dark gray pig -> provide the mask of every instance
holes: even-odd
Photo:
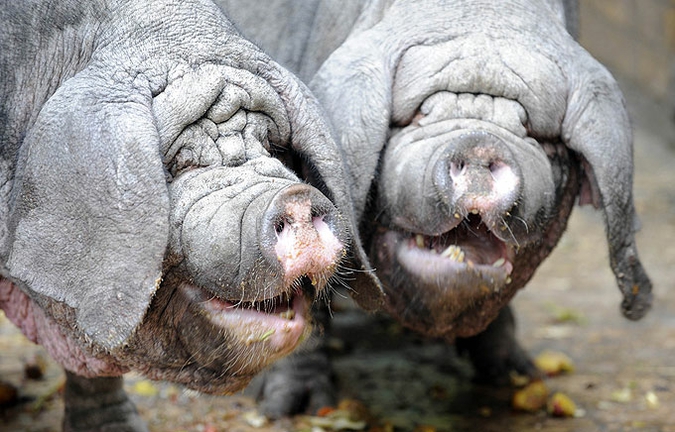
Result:
[[[282,0],[272,4],[286,12],[293,25],[277,22],[277,34],[268,26],[263,31],[251,21],[254,13],[246,8],[233,9],[233,19],[274,56],[305,79],[326,110],[348,160],[355,209],[359,215],[362,239],[385,287],[387,311],[405,325],[427,335],[457,341],[470,355],[480,377],[497,382],[513,370],[533,376],[538,373],[513,336],[513,318],[507,305],[517,291],[524,286],[561,237],[574,203],[590,204],[603,211],[611,265],[623,297],[622,310],[628,319],[640,319],[651,305],[651,284],[638,258],[634,235],[637,223],[632,198],[632,136],[621,92],[610,73],[573,40],[574,2],[511,0],[468,1],[406,0],[351,2],[311,1],[301,7]],[[265,13],[278,19],[283,13]]]
[[[367,271],[348,272],[367,269],[358,241],[353,239],[354,217],[346,186],[343,163],[316,102],[303,84],[240,35],[217,7],[208,1],[41,1],[23,2],[5,1],[0,11],[0,308],[32,340],[40,344],[67,369],[65,430],[146,430],[122,388],[122,374],[133,369],[151,378],[175,381],[201,391],[223,395],[241,389],[258,372],[297,347],[311,328],[308,313],[314,297],[324,295],[337,270],[354,282],[356,299],[367,309],[378,306],[382,292]]]

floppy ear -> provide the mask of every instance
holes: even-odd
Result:
[[[355,255],[360,263],[369,263],[368,258],[358,233],[358,228],[367,206],[369,193],[375,177],[381,153],[386,142],[391,114],[391,105],[392,71],[384,54],[371,39],[360,34],[341,45],[323,64],[310,83],[310,87],[324,109],[339,143],[337,147],[345,163],[346,188],[343,197],[336,204],[352,208],[352,223],[355,235]],[[376,280],[378,289],[381,293],[381,285],[369,264],[364,268],[368,273],[355,272],[357,297],[364,284],[367,275]]]
[[[632,197],[633,175],[633,142],[629,119],[621,93],[615,81],[601,65],[593,60],[584,65],[584,76],[574,83],[563,127],[563,139],[569,147],[581,154],[585,160],[586,197],[581,201],[590,201],[603,210],[607,237],[609,245],[610,263],[623,296],[622,309],[624,315],[630,319],[639,319],[650,309],[652,298],[651,283],[639,260],[634,233],[638,225]]]
[[[325,110],[344,154],[348,173],[348,181],[357,221],[360,221],[368,202],[368,195],[375,177],[380,157],[387,140],[391,115],[391,97],[393,81],[393,69],[386,55],[375,43],[376,37],[369,37],[370,31],[365,31],[348,40],[325,61],[310,83],[311,89]]]
[[[59,323],[95,345],[109,351],[122,347],[140,323],[161,280],[162,263],[168,237],[168,192],[158,148],[159,139],[150,108],[151,94],[143,95],[117,77],[113,88],[108,80],[86,70],[64,83],[46,103],[22,144],[13,190],[7,270],[12,278]]]
[[[337,144],[331,133],[330,125],[324,120],[326,115],[316,99],[302,83],[274,63],[269,65],[274,69],[268,72],[271,76],[279,74],[289,75],[280,86],[275,78],[268,80],[279,93],[286,105],[291,126],[291,148],[298,155],[302,162],[305,179],[332,200],[339,210],[349,231],[351,241],[349,267],[347,271],[353,270],[348,277],[350,281],[350,294],[359,305],[367,310],[376,310],[382,307],[384,296],[380,282],[370,265],[358,234],[357,216],[350,192],[353,188],[353,178],[349,177],[345,162],[349,157]]]

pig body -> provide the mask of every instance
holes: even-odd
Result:
[[[241,389],[256,373],[295,349],[310,331],[310,305],[331,283],[338,268],[364,270],[354,276],[365,284],[360,298],[366,307],[376,307],[382,294],[369,273],[358,245],[342,160],[318,105],[305,86],[239,34],[216,6],[207,1],[163,2],[110,1],[10,3],[0,10],[0,272],[0,308],[32,340],[40,344],[67,369],[65,430],[145,430],[121,386],[123,372],[136,370],[151,378],[174,381],[204,392],[223,394]]]
[[[537,370],[515,339],[509,301],[524,286],[561,237],[574,203],[592,204],[604,214],[611,266],[623,297],[622,310],[626,317],[639,320],[651,306],[651,284],[638,258],[634,235],[637,224],[632,197],[632,135],[621,92],[609,72],[574,41],[576,10],[574,1],[377,1],[344,3],[316,0],[299,9],[282,0],[272,3],[276,24],[263,29],[254,24],[255,8],[237,5],[237,0],[222,0],[236,24],[248,29],[248,35],[306,80],[326,110],[348,161],[353,202],[360,224],[360,234],[386,293],[385,309],[404,325],[427,335],[445,338],[468,350],[479,375],[493,381],[505,378],[510,370],[536,376]],[[285,15],[292,24],[277,19]],[[276,34],[273,28],[288,29]]]

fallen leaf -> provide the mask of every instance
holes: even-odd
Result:
[[[558,323],[572,323],[582,325],[586,323],[587,319],[582,313],[569,308],[562,307],[552,303],[548,303],[546,307],[553,316],[555,321]]]
[[[659,407],[659,399],[657,395],[653,392],[651,391],[647,393],[646,392],[645,398],[648,408],[653,409],[655,409]]]
[[[358,400],[354,399],[343,399],[338,403],[337,410],[340,411],[346,411],[349,415],[349,419],[355,421],[368,421],[371,417],[370,413],[368,409],[364,403]]]
[[[626,387],[626,388],[612,392],[611,396],[611,400],[615,402],[622,403],[627,403],[631,401],[632,399],[632,393],[630,389],[631,388]]]
[[[326,406],[318,409],[316,413],[316,416],[320,417],[324,417],[335,411],[335,409],[334,407]]]
[[[435,427],[427,425],[417,425],[419,426],[415,427],[414,432],[436,432],[437,429]]]

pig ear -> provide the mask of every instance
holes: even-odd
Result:
[[[563,126],[563,140],[583,157],[586,177],[582,189],[582,201],[590,201],[603,210],[606,231],[609,247],[610,263],[623,296],[622,309],[624,315],[631,319],[639,319],[650,309],[652,298],[651,283],[639,260],[635,241],[634,230],[638,226],[632,196],[633,173],[632,134],[629,120],[621,93],[615,81],[603,67],[593,61],[586,69],[589,73],[579,80],[571,94],[568,109]]]
[[[141,321],[160,282],[163,257],[168,237],[168,193],[158,148],[158,137],[150,109],[150,100],[130,100],[128,94],[86,75],[86,71],[68,81],[47,101],[25,139],[20,152],[13,193],[13,206],[10,221],[8,268],[10,276],[61,325],[68,327],[85,340],[108,351],[120,348],[128,341]]]
[[[375,179],[381,153],[387,140],[391,115],[391,100],[393,73],[386,56],[372,41],[361,34],[349,39],[326,60],[310,83],[310,87],[325,110],[345,156],[351,195],[355,208],[357,220],[360,221],[368,204],[369,192]]]
[[[350,177],[344,162],[348,157],[338,145],[331,133],[331,128],[325,120],[326,115],[316,99],[304,85],[295,79],[289,78],[277,90],[286,104],[292,131],[291,147],[301,160],[304,178],[332,200],[339,210],[348,229],[351,240],[348,263],[340,272],[341,276],[345,277],[351,289],[350,294],[359,305],[367,310],[377,310],[382,307],[384,296],[380,282],[370,265],[358,234],[357,215],[350,193],[353,189]],[[271,85],[275,86],[275,80],[270,80]],[[277,69],[276,73],[285,73]]]
[[[347,41],[326,60],[310,83],[310,87],[323,107],[339,143],[339,149],[345,162],[347,188],[344,193],[344,199],[351,205],[356,247],[354,252],[360,263],[368,263],[368,257],[364,250],[357,230],[368,204],[369,193],[375,178],[381,152],[386,142],[391,114],[391,99],[392,73],[384,55],[369,39],[358,36]],[[364,283],[358,283],[368,276],[376,278],[369,264],[362,269],[368,272],[363,274],[358,266],[355,275],[356,301]],[[381,292],[381,284],[377,281],[377,289]]]

